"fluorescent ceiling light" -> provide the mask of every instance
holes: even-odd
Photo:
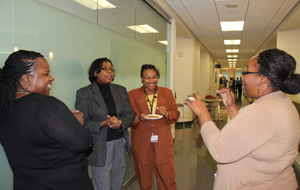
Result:
[[[228,59],[228,61],[237,61],[237,59]]]
[[[244,22],[245,21],[231,21],[229,22],[220,22],[222,31],[241,31],[243,30]]]
[[[237,58],[239,56],[237,55],[227,55],[228,58]]]
[[[229,53],[235,53],[239,52],[239,49],[226,49],[226,52]]]
[[[109,2],[105,0],[98,0],[98,3],[97,0],[73,0],[76,2],[90,9],[94,10],[99,9],[116,8],[116,6],[115,6]]]
[[[146,24],[144,25],[140,25],[128,26],[126,27],[137,32],[142,33],[159,33],[157,30]]]
[[[227,45],[239,45],[241,40],[224,40],[224,44]]]
[[[168,42],[166,41],[157,41],[160,43],[165,44],[163,45],[168,45]]]

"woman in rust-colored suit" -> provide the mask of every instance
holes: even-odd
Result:
[[[170,89],[157,86],[159,76],[159,72],[154,65],[143,65],[141,69],[141,79],[143,86],[129,92],[130,103],[135,117],[131,131],[131,136],[132,150],[137,177],[142,190],[152,190],[153,176],[153,169],[155,173],[158,189],[165,190],[175,190],[176,186],[173,153],[173,137],[172,139],[170,124],[175,123],[178,119],[180,114],[177,107],[172,91]],[[150,118],[146,115],[151,114],[158,114],[162,116],[162,118]]]

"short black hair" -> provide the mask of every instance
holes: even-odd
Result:
[[[141,73],[140,74],[141,78],[143,78],[143,74],[144,70],[151,69],[155,71],[159,80],[160,76],[160,74],[158,70],[154,65],[150,64],[145,64],[143,65],[142,65],[141,69]]]
[[[99,58],[93,61],[89,69],[88,73],[90,82],[93,83],[96,79],[95,74],[95,70],[97,74],[98,73],[100,72],[104,62],[109,62],[113,67],[113,65],[110,59],[109,59],[105,57],[106,58]]]
[[[272,87],[274,91],[280,90],[286,93],[291,94],[296,94],[300,92],[300,75],[295,72],[296,66],[296,62],[293,56],[280,49],[275,48],[273,49],[266,50],[258,54],[258,65],[259,73],[267,77],[270,81]]]

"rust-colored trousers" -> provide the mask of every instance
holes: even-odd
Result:
[[[175,172],[173,159],[168,163],[160,164],[156,164],[155,156],[155,152],[154,154],[156,148],[155,143],[151,143],[151,146],[148,153],[149,158],[153,158],[151,159],[147,159],[152,163],[146,163],[148,164],[141,163],[134,160],[134,164],[137,177],[139,183],[141,188],[141,190],[152,190],[153,178],[153,171],[155,171],[155,174],[158,190],[176,190],[177,188],[175,178]]]

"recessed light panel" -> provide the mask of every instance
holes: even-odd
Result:
[[[239,49],[226,49],[226,52],[229,53],[235,53],[239,52]]]
[[[227,55],[228,58],[237,58],[239,56],[237,55]]]
[[[243,30],[244,22],[245,21],[231,21],[229,22],[220,22],[222,31],[241,31]]]
[[[241,40],[224,40],[224,44],[227,45],[239,45]]]

